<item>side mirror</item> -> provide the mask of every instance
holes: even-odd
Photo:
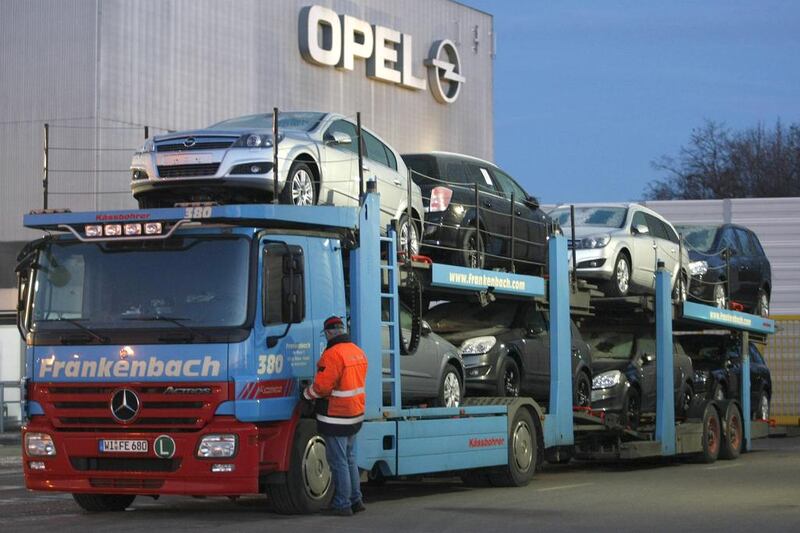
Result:
[[[351,144],[352,140],[351,136],[345,133],[337,131],[328,136],[326,140],[328,144],[335,145],[342,145]]]
[[[632,229],[632,233],[635,235],[645,235],[649,234],[649,228],[644,224],[636,224]]]
[[[432,333],[432,329],[430,325],[425,320],[421,320],[421,328],[420,332],[422,336],[427,336],[431,334]]]
[[[537,209],[541,206],[537,198],[529,195],[525,198],[524,203],[529,207],[533,209]]]

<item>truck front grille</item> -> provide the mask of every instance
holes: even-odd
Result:
[[[174,472],[179,469],[181,462],[180,458],[169,459],[147,458],[91,457],[69,457],[73,468],[79,471],[135,472]]]
[[[162,479],[137,479],[115,478],[89,478],[90,485],[94,488],[115,489],[161,489],[166,481]]]

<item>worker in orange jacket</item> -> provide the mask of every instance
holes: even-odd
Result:
[[[356,461],[356,435],[362,424],[365,408],[365,383],[368,363],[365,353],[353,343],[341,318],[332,315],[324,323],[324,330],[328,343],[318,363],[318,369],[313,383],[303,391],[304,399],[315,401],[318,432],[325,438],[327,459],[331,469],[334,485],[334,494],[330,514],[341,516],[349,516],[365,510],[360,489],[360,477]]]

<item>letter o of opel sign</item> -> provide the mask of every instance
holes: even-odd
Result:
[[[345,71],[354,71],[356,58],[366,61],[366,74],[368,78],[414,91],[425,90],[429,84],[434,98],[442,104],[452,104],[458,97],[461,86],[466,80],[462,73],[460,58],[454,42],[446,39],[434,42],[425,61],[416,60],[417,64],[422,63],[429,69],[427,79],[416,75],[412,36],[390,28],[372,24],[349,15],[340,15],[329,8],[317,5],[301,8],[298,24],[299,47],[302,57],[311,64],[336,68]]]

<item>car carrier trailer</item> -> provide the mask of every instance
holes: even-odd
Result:
[[[26,248],[19,259],[19,327],[26,341],[25,424],[23,431],[24,472],[28,489],[71,492],[80,506],[91,511],[122,510],[138,495],[155,496],[165,494],[238,496],[266,492],[274,510],[286,513],[311,513],[327,505],[332,494],[324,447],[313,420],[302,412],[298,391],[312,377],[325,343],[318,334],[327,315],[345,315],[348,286],[353,340],[368,354],[366,418],[358,438],[358,465],[387,477],[451,472],[497,485],[527,485],[545,454],[574,453],[586,434],[624,437],[617,442],[640,448],[636,455],[693,453],[704,448],[701,423],[685,433],[676,423],[663,383],[670,383],[671,365],[659,369],[659,407],[653,434],[633,433],[589,414],[573,413],[570,362],[570,288],[565,238],[556,235],[549,241],[549,279],[438,264],[429,265],[430,286],[469,293],[493,292],[515,298],[547,297],[550,308],[551,392],[547,410],[529,398],[474,398],[457,408],[405,408],[401,401],[398,295],[402,276],[392,229],[382,238],[378,220],[379,196],[369,189],[359,208],[270,205],[194,205],[161,209],[80,213],[36,213],[25,216],[24,226],[49,233]],[[199,331],[156,297],[147,313],[135,302],[116,319],[151,321],[150,328],[126,329],[85,316],[73,306],[95,297],[99,311],[113,311],[103,302],[113,291],[111,280],[127,284],[135,267],[140,284],[174,267],[174,260],[209,243],[208,254],[219,253],[213,245],[240,239],[248,244],[243,279],[217,280],[215,287],[239,283],[247,296],[247,320],[228,329],[208,326]],[[668,274],[658,272],[659,362],[670,361],[671,323]],[[105,263],[128,253],[132,262],[109,278]],[[190,293],[181,304],[213,303],[214,296]],[[100,251],[78,261],[69,254],[83,248]],[[390,346],[381,345],[381,327],[390,328]],[[390,374],[382,375],[383,354],[390,358]],[[67,298],[73,307],[54,308],[57,298]],[[714,310],[731,321],[743,314]],[[742,416],[745,436],[749,435],[749,419]],[[200,276],[189,264],[185,276]],[[695,313],[684,303],[684,315]],[[382,401],[388,387],[390,402]]]

